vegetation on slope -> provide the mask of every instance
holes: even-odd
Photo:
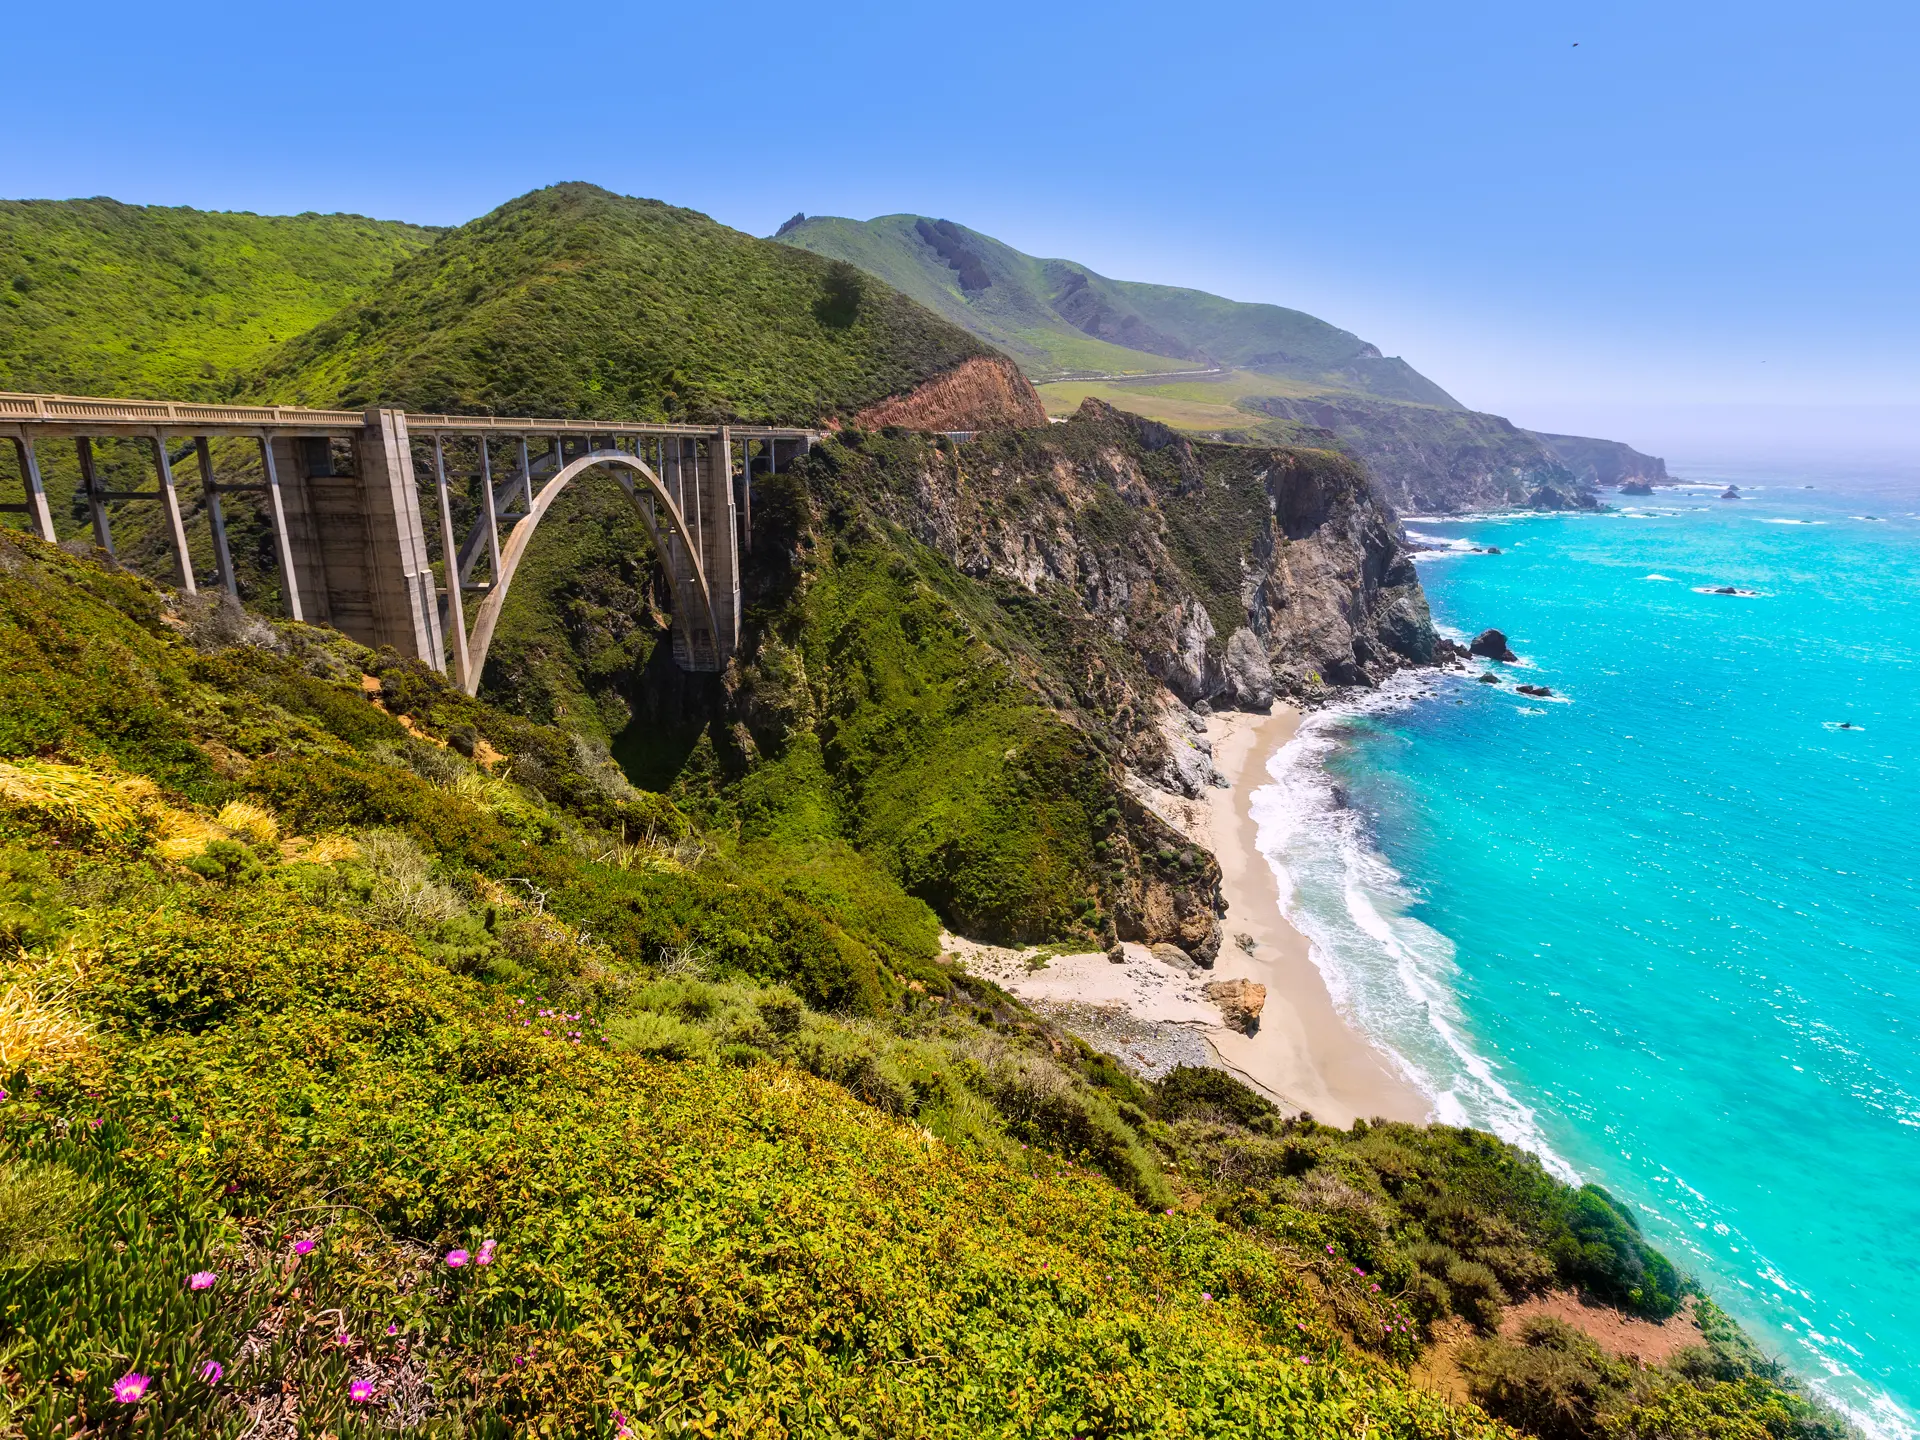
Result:
[[[587,184],[566,184],[530,193],[445,235],[358,302],[291,343],[263,372],[263,388],[280,400],[351,407],[379,402],[420,410],[656,420],[739,420],[810,425],[896,395],[986,349],[976,339],[852,267],[744,235],[692,211],[614,194]]]
[[[1401,360],[1382,358],[1377,348],[1310,315],[1283,307],[1231,301],[1199,291],[1108,279],[1073,261],[1038,259],[951,221],[894,214],[863,222],[833,217],[804,218],[775,237],[786,244],[852,263],[1013,355],[1037,380],[1067,373],[1148,373],[1200,366],[1242,367],[1331,387],[1450,407],[1456,402]]]
[[[267,216],[124,204],[108,199],[0,202],[0,389],[193,400],[223,400],[247,389],[250,376],[274,348],[326,319],[432,240],[435,232],[416,226],[347,215]]]
[[[341,1433],[1132,1435],[1495,1435],[1487,1421],[1409,1387],[1421,1319],[1454,1310],[1486,1324],[1500,1284],[1582,1283],[1656,1315],[1674,1304],[1670,1273],[1603,1195],[1560,1188],[1522,1154],[1471,1132],[1290,1122],[1215,1071],[1143,1086],[930,956],[931,918],[872,868],[742,868],[661,798],[634,791],[573,738],[452,693],[435,677],[312,629],[260,626],[25,542],[0,541],[0,916],[7,986],[0,1008],[0,1341],[7,1420],[23,1434],[235,1435],[256,1421]],[[1720,1392],[1672,1375],[1659,1403],[1730,1412]],[[1762,1384],[1751,1414],[1798,1414]]]

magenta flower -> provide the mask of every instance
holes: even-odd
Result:
[[[386,1330],[387,1336],[392,1337],[398,1334],[398,1325],[390,1323]]]
[[[1326,1247],[1326,1253],[1331,1254],[1335,1253],[1335,1246],[1330,1243]]]
[[[373,1381],[363,1379],[350,1382],[349,1390],[350,1399],[355,1403],[369,1403],[373,1400],[375,1387]]]
[[[352,1339],[351,1335],[347,1333],[341,1333],[336,1336],[335,1342],[337,1346],[344,1348],[350,1347]]]
[[[115,1402],[129,1404],[136,1403],[143,1399],[151,1383],[151,1378],[134,1372],[130,1372],[114,1382],[113,1391]]]
[[[0,1102],[4,1102],[10,1099],[10,1095],[4,1088],[0,1088]]]
[[[212,1385],[218,1384],[224,1376],[224,1369],[219,1362],[209,1360],[201,1366],[198,1373],[200,1378],[207,1384]]]
[[[1214,1299],[1210,1292],[1203,1292],[1202,1296],[1203,1302],[1210,1302]]]
[[[194,1272],[189,1278],[189,1287],[193,1290],[204,1290],[212,1287],[217,1279],[216,1272],[210,1271]]]
[[[482,1242],[478,1255],[475,1258],[475,1264],[482,1266],[489,1266],[493,1261],[496,1242],[490,1238]]]
[[[446,1255],[445,1262],[449,1268],[456,1269],[464,1267],[469,1261],[469,1252],[464,1249],[455,1249]]]
[[[303,1256],[310,1254],[315,1248],[314,1241],[303,1239],[295,1243],[294,1248],[296,1255]]]

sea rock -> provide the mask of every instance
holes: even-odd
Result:
[[[1434,664],[1441,665],[1456,663],[1464,663],[1471,655],[1466,646],[1442,636],[1436,642],[1434,653]]]
[[[1742,498],[1739,489],[1736,485],[1729,485],[1722,493],[1720,497],[1723,500],[1738,500]]]
[[[1168,942],[1159,942],[1149,947],[1152,955],[1163,963],[1180,970],[1191,971],[1198,968],[1190,954],[1179,946]]]
[[[1484,684],[1499,684],[1499,677],[1491,672],[1483,672],[1478,678],[1478,682]]]
[[[1266,986],[1243,979],[1209,981],[1204,988],[1205,996],[1218,1006],[1228,1027],[1250,1036],[1257,1031],[1266,996]]]
[[[1649,496],[1653,494],[1653,486],[1645,480],[1640,478],[1634,478],[1619,487],[1619,493],[1638,496]]]
[[[1488,628],[1474,638],[1469,647],[1470,654],[1506,663],[1515,663],[1519,657],[1509,648],[1507,637],[1499,629]]]
[[[1530,684],[1520,684],[1515,687],[1517,693],[1535,697],[1544,698],[1551,697],[1554,693],[1550,687]]]
[[[1485,548],[1483,553],[1491,555],[1500,555],[1504,552],[1497,546],[1490,545]]]
[[[1243,626],[1233,632],[1227,644],[1223,667],[1229,695],[1241,708],[1257,711],[1269,711],[1274,698],[1274,673],[1265,645],[1251,628]]]

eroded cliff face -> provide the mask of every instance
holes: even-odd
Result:
[[[1357,463],[1329,452],[1206,444],[1090,399],[1067,425],[997,438],[994,443],[929,451],[911,495],[881,502],[892,518],[971,576],[1012,583],[1082,613],[1182,701],[1263,707],[1277,695],[1305,698],[1334,685],[1371,685],[1404,664],[1430,662],[1436,641],[1405,538],[1384,501]]]
[[[1012,361],[1001,357],[977,356],[920,385],[909,394],[889,399],[857,413],[852,424],[869,430],[892,426],[934,432],[995,430],[1045,425],[1047,418],[1044,408],[1031,384]]]

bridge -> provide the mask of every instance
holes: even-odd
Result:
[[[23,514],[41,540],[56,541],[42,462],[46,447],[72,445],[96,547],[114,557],[111,503],[144,502],[160,506],[182,590],[198,591],[176,468],[191,457],[212,537],[215,578],[228,595],[239,596],[222,497],[255,495],[272,535],[283,608],[295,620],[327,624],[372,647],[389,646],[453,677],[464,692],[475,694],[502,608],[537,527],[566,488],[589,471],[606,471],[625,492],[663,563],[672,592],[674,659],[686,671],[722,670],[739,641],[741,557],[750,542],[752,479],[787,467],[821,436],[807,429],[419,414],[388,408],[348,411],[0,393],[0,438],[13,441],[24,499],[0,509]],[[95,443],[127,440],[146,453],[152,488],[110,488],[97,461]],[[257,449],[257,480],[218,476],[210,440],[234,437]],[[422,516],[422,493],[431,493],[433,514]]]

